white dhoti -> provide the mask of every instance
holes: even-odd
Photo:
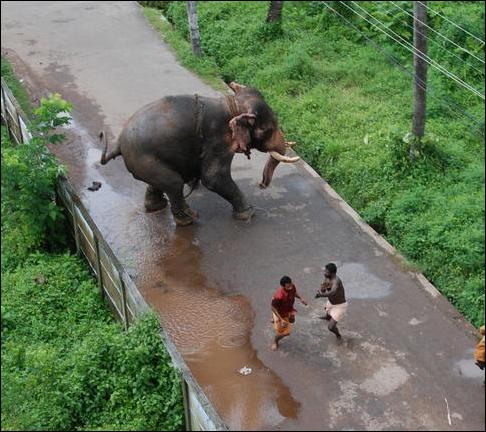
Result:
[[[328,314],[337,322],[339,322],[344,316],[347,310],[347,306],[348,306],[347,302],[346,302],[339,304],[334,305],[329,302],[329,299],[325,305],[325,309]]]

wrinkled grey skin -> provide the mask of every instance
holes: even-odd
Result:
[[[106,156],[107,142],[101,160],[102,165],[119,155],[123,157],[126,167],[135,178],[148,184],[145,199],[146,211],[155,211],[164,208],[167,204],[164,194],[168,197],[175,220],[178,225],[188,225],[197,219],[197,213],[189,207],[183,194],[184,184],[189,183],[195,186],[200,179],[205,187],[221,196],[231,204],[236,218],[244,221],[252,217],[253,209],[231,177],[231,163],[236,152],[244,152],[249,157],[250,149],[254,148],[262,152],[275,151],[284,156],[286,144],[275,115],[257,90],[231,82],[231,86],[235,92],[233,113],[225,98],[213,98],[191,95],[165,97],[143,107],[130,118],[119,136],[114,150]],[[269,156],[260,187],[268,186],[278,161]]]

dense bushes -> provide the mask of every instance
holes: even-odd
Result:
[[[142,6],[152,8],[160,10],[164,13],[166,13],[169,5],[170,1],[149,0],[138,1]]]
[[[31,129],[35,135],[28,146],[15,146],[8,141],[6,129],[2,128],[1,169],[1,183],[2,199],[1,203],[2,231],[2,270],[16,266],[24,260],[30,252],[40,248],[52,247],[62,239],[63,235],[58,229],[63,218],[60,208],[56,206],[54,199],[54,187],[57,176],[63,172],[62,167],[58,165],[53,155],[46,147],[46,142],[57,143],[63,139],[62,134],[52,133],[53,128],[69,123],[69,115],[60,113],[71,111],[70,105],[61,99],[59,95],[54,95],[49,100],[43,99],[40,107],[34,110],[34,116]]]
[[[1,256],[1,271],[12,269],[23,262],[32,251],[47,248],[54,249],[56,245],[62,245],[64,233],[59,228],[63,219],[60,208],[56,206],[54,199],[54,187],[57,176],[64,172],[53,155],[47,148],[47,143],[60,143],[63,139],[63,135],[55,132],[55,128],[67,124],[70,120],[69,113],[72,105],[61,99],[59,95],[54,95],[48,99],[42,99],[40,106],[33,111],[31,129],[33,137],[29,146],[14,146],[8,136],[7,130],[2,124],[1,133],[1,238],[2,245]],[[22,108],[27,112],[32,112],[25,90],[16,79],[9,63],[2,56],[1,63],[2,77],[14,94],[22,103]]]
[[[17,430],[180,430],[182,414],[179,379],[163,347],[158,333],[159,325],[155,315],[148,316],[125,332],[120,325],[113,322],[109,312],[100,300],[99,290],[79,258],[65,254],[56,256],[37,253],[29,258],[16,270],[2,275],[2,428]]]
[[[365,42],[364,37],[337,18],[319,2],[284,2],[282,27],[276,32],[263,30],[268,2],[199,2],[198,16],[205,61],[213,60],[218,66],[221,75],[226,81],[234,80],[259,88],[276,111],[289,139],[299,142],[297,151],[376,229],[385,236],[449,298],[475,325],[482,324],[484,307],[484,154],[483,137],[475,126],[438,96],[452,97],[481,121],[484,133],[484,105],[479,98],[461,89],[434,69],[429,68],[429,81],[435,89],[428,96],[426,138],[418,148],[413,163],[409,157],[409,146],[403,139],[411,129],[412,85],[410,76],[388,63],[383,55]],[[464,52],[431,34],[430,54],[459,76],[484,92],[484,80],[479,72],[483,67]],[[484,2],[435,2],[433,8],[479,36],[484,35]],[[412,41],[411,17],[387,2],[358,2],[408,41]],[[413,60],[409,52],[357,17],[340,2],[328,2],[346,16],[366,34],[410,68]],[[484,46],[430,11],[430,23],[438,30],[484,60]],[[185,2],[171,2],[166,15],[182,36],[188,36]],[[402,8],[411,11],[411,2],[399,2]]]
[[[1,371],[1,408],[2,430],[178,430],[182,428],[183,411],[180,381],[159,336],[159,323],[154,314],[147,315],[125,332],[120,324],[114,322],[109,311],[101,300],[96,282],[87,270],[87,264],[67,251],[62,213],[54,202],[54,186],[57,176],[63,171],[46,147],[46,142],[62,142],[62,136],[53,132],[55,127],[67,123],[70,106],[57,95],[43,101],[35,111],[32,127],[35,136],[28,145],[12,146],[2,125],[1,158],[1,238],[2,242]],[[12,83],[12,74],[5,77]],[[6,69],[2,58],[2,73]]]

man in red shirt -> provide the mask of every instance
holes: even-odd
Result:
[[[280,286],[275,293],[272,299],[271,306],[273,317],[273,323],[276,334],[271,349],[275,351],[278,349],[278,344],[281,339],[291,334],[292,325],[295,321],[295,315],[296,311],[293,306],[296,297],[302,302],[302,304],[307,305],[307,303],[297,292],[296,288],[289,276],[283,276],[280,281]]]

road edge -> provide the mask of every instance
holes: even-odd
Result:
[[[404,256],[382,236],[373,229],[329,184],[326,180],[319,175],[307,162],[302,159],[297,164],[299,170],[311,175],[314,179],[316,185],[320,191],[330,202],[334,202],[337,208],[346,213],[348,217],[356,223],[363,233],[373,240],[375,244],[394,259],[409,274],[434,302],[443,304],[437,304],[444,313],[446,318],[452,318],[456,324],[462,324],[461,327],[476,338],[477,330],[447,298],[427,279],[423,273],[413,270]],[[299,154],[292,152],[296,155]]]

